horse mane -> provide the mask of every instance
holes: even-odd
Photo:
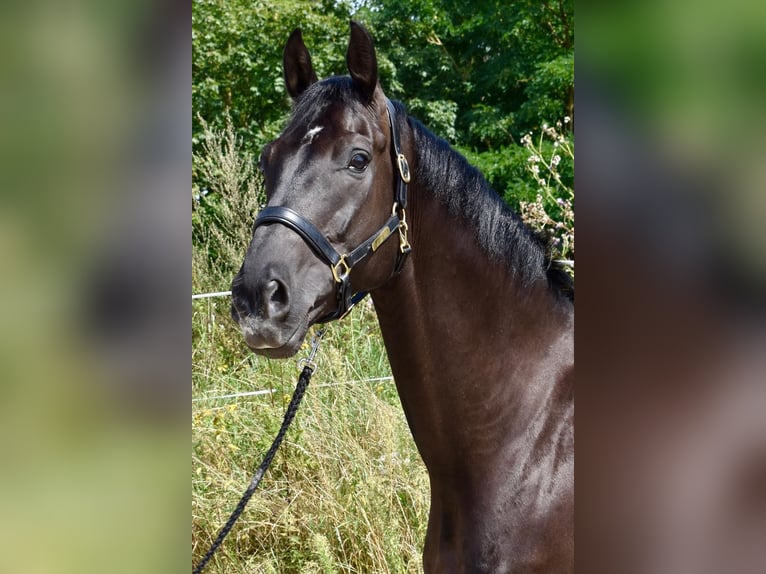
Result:
[[[573,281],[562,265],[553,260],[549,242],[526,225],[518,214],[512,210],[492,188],[478,169],[473,166],[444,140],[430,132],[419,120],[407,115],[403,104],[394,101],[400,124],[407,122],[414,136],[414,147],[417,158],[417,176],[428,190],[447,208],[449,213],[467,222],[475,231],[477,241],[484,252],[493,260],[506,262],[510,271],[527,286],[545,276],[552,291],[569,299],[574,300]]]

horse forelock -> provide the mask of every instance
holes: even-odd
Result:
[[[365,105],[354,86],[352,78],[346,76],[334,76],[312,84],[295,102],[289,124],[291,126],[311,126],[318,125],[330,105],[337,105],[353,108],[363,109]]]

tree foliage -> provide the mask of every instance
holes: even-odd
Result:
[[[405,102],[411,114],[423,121],[433,132],[451,142],[484,172],[491,184],[513,206],[536,199],[539,184],[526,167],[530,155],[521,143],[525,133],[540,133],[544,123],[551,125],[568,117],[566,137],[572,138],[574,79],[574,0],[475,0],[468,5],[462,0],[279,0],[193,0],[193,109],[214,129],[224,129],[224,112],[228,110],[245,150],[256,157],[261,147],[279,133],[290,107],[282,76],[282,49],[290,31],[300,26],[319,77],[344,73],[349,18],[360,20],[368,27],[376,40],[381,83],[389,96]],[[563,184],[573,188],[573,167],[565,160],[559,168]],[[195,152],[204,137],[201,122],[194,118],[193,131]],[[197,185],[203,185],[198,174],[194,174]]]
[[[448,139],[482,168],[495,188],[513,204],[519,204],[517,193],[535,184],[525,171],[520,142],[526,131],[540,131],[543,123],[553,123],[573,114],[574,72],[573,0],[522,0],[510,3],[504,0],[478,0],[469,5],[455,0],[416,0],[404,3],[393,0],[367,0],[360,11],[376,38],[378,49],[384,53],[387,64],[383,80],[389,93],[409,105],[410,110],[438,134]]]
[[[306,37],[311,39],[313,64],[320,75],[344,73],[344,51],[339,48],[348,40],[348,8],[333,0],[281,0],[276,3],[270,0],[194,0],[192,12],[192,77],[193,133],[195,149],[199,147],[204,131],[198,115],[214,129],[225,130],[225,111],[229,114],[246,148],[254,153],[278,134],[289,105],[282,78],[282,52],[286,39],[294,28],[301,27]]]

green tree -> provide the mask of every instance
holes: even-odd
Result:
[[[360,13],[371,28],[382,56],[381,76],[388,92],[408,104],[410,111],[437,133],[458,147],[483,170],[494,187],[512,204],[534,197],[536,186],[522,160],[526,155],[519,141],[529,131],[540,131],[542,125],[573,117],[574,71],[573,0],[523,0],[511,3],[501,0],[477,0],[467,10],[464,2],[453,0],[415,0],[405,3],[394,0],[369,0],[363,3]],[[562,177],[569,177],[571,171],[562,166]]]
[[[528,170],[529,150],[521,144],[526,133],[543,134],[543,125],[562,122],[564,134],[573,146],[574,42],[574,0],[476,0],[468,6],[461,0],[282,0],[194,0],[193,5],[193,144],[196,155],[194,181],[198,191],[209,184],[201,172],[199,158],[204,133],[199,115],[214,132],[223,133],[225,112],[230,115],[243,152],[255,158],[264,144],[279,134],[290,108],[282,77],[282,50],[291,30],[300,26],[319,77],[346,73],[345,50],[348,40],[348,20],[352,17],[365,23],[376,40],[381,83],[389,96],[404,101],[411,113],[465,154],[485,175],[490,183],[514,208],[535,200],[541,192],[538,178]],[[564,156],[557,170],[564,188],[573,189],[573,161]],[[556,213],[555,195],[545,207]]]
[[[229,114],[246,150],[257,156],[258,150],[279,133],[290,105],[282,79],[282,52],[286,39],[294,28],[301,27],[311,47],[314,65],[320,75],[344,73],[344,51],[338,48],[347,42],[349,9],[344,3],[333,0],[282,0],[275,2],[267,0],[194,0],[192,7],[192,67],[193,147],[197,152],[204,133],[200,117],[215,131],[225,130],[225,111]]]

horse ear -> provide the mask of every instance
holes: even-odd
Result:
[[[312,65],[310,55],[303,42],[301,30],[297,28],[291,34],[286,44],[283,55],[283,63],[287,91],[294,100],[303,93],[309,86],[317,81],[317,77]]]
[[[348,69],[352,78],[366,100],[370,100],[377,85],[378,79],[377,61],[372,38],[365,28],[355,21],[351,21],[351,31],[350,40],[346,57]]]

